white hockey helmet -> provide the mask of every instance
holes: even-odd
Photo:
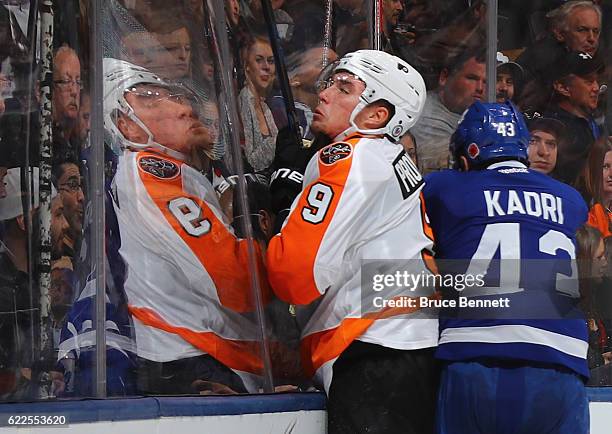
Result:
[[[354,132],[359,132],[363,134],[384,134],[396,142],[409,129],[415,125],[421,115],[426,99],[426,89],[424,81],[420,73],[405,61],[386,52],[374,50],[359,50],[347,54],[337,61],[329,65],[322,73],[318,81],[324,81],[337,72],[346,71],[354,75],[364,82],[366,87],[360,97],[359,102],[351,114],[349,121],[351,126],[340,135],[341,139]],[[384,127],[372,130],[359,129],[354,122],[357,115],[364,107],[379,100],[385,100],[395,107],[395,114]]]
[[[112,58],[103,58],[103,65],[104,80],[103,89],[103,104],[105,133],[110,146],[116,151],[118,147],[122,149],[128,148],[135,149],[155,149],[160,152],[167,154],[177,159],[184,160],[185,156],[181,153],[156,142],[150,130],[137,116],[125,97],[126,92],[131,91],[137,84],[150,84],[169,89],[174,94],[178,93],[197,100],[196,95],[183,84],[175,84],[167,81],[146,69],[126,61]],[[148,137],[146,143],[138,143],[128,140],[119,130],[116,123],[118,111],[129,118],[145,131]]]

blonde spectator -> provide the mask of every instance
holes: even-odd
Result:
[[[262,171],[268,168],[274,159],[276,138],[278,133],[271,111],[264,99],[274,81],[275,73],[275,67],[273,54],[271,46],[266,37],[255,36],[248,41],[243,53],[242,58],[246,79],[246,83],[239,96],[239,101],[244,129],[245,141],[244,153],[248,164],[256,171]]]

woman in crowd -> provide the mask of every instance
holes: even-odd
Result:
[[[597,228],[602,234],[604,238],[612,236],[612,139],[609,137],[595,143],[590,152],[587,163],[582,175],[578,180],[577,189],[582,193],[590,208],[588,223],[589,225]]]
[[[249,166],[256,172],[265,171],[271,164],[274,158],[276,139],[278,131],[269,108],[264,99],[274,81],[275,73],[275,67],[273,54],[271,46],[267,38],[260,36],[253,36],[247,43],[242,53],[242,58],[246,79],[245,85],[239,94],[239,102],[243,123],[245,140],[244,147],[244,154]]]
[[[588,360],[590,369],[612,362],[611,341],[609,319],[602,316],[602,311],[599,307],[599,299],[601,295],[597,292],[601,287],[606,272],[607,264],[604,241],[600,232],[594,228],[586,225],[577,230],[577,253],[579,282],[582,299],[582,306],[586,316],[589,333],[589,339]]]

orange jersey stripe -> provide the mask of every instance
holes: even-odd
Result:
[[[222,305],[239,312],[253,311],[255,305],[251,287],[247,250],[248,246],[246,240],[238,240],[216,216],[207,203],[197,197],[189,195],[183,189],[181,176],[162,180],[139,168],[138,172],[146,190],[175,232],[187,244],[211,277],[215,285],[219,299]],[[259,246],[255,244],[261,287],[264,292],[264,300],[269,299],[269,291],[265,283],[261,251]],[[171,202],[184,199],[188,200],[187,204],[196,209],[177,208],[184,211],[186,217],[181,221],[171,210]],[[206,233],[194,236],[187,231],[184,225],[193,225],[192,232],[210,227]],[[138,159],[148,156],[157,154],[140,153]]]
[[[171,333],[176,334],[197,348],[210,355],[229,368],[251,373],[261,375],[263,371],[263,363],[258,354],[260,354],[260,343],[255,341],[246,341],[230,340],[222,338],[212,332],[196,332],[184,327],[173,326],[162,319],[157,313],[150,309],[139,307],[129,306],[129,312],[143,324],[152,327]]]
[[[290,215],[280,234],[272,238],[268,246],[267,261],[270,283],[279,298],[287,302],[295,304],[307,304],[318,298],[326,288],[317,288],[314,276],[314,267],[319,248],[341,198],[352,163],[353,154],[330,165],[323,164],[319,158],[319,178],[304,189],[295,208]],[[333,194],[325,215],[321,222],[314,224],[303,219],[303,212],[315,214],[320,211],[308,202],[311,194],[316,195],[312,188],[321,184],[330,188]],[[360,137],[345,142],[350,144],[353,150]]]

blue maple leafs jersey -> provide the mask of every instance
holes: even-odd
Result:
[[[577,307],[579,298],[577,268],[575,261],[575,232],[586,221],[588,209],[576,190],[545,175],[529,170],[519,161],[507,161],[490,165],[487,170],[463,172],[450,170],[435,173],[426,178],[424,193],[427,212],[435,237],[435,248],[441,273],[482,275],[482,287],[474,286],[463,291],[451,290],[445,297],[458,300],[508,299],[506,308],[462,308],[459,302],[455,308],[441,312],[438,358],[451,361],[482,359],[509,359],[563,366],[588,378],[587,362],[588,335],[585,321]]]

